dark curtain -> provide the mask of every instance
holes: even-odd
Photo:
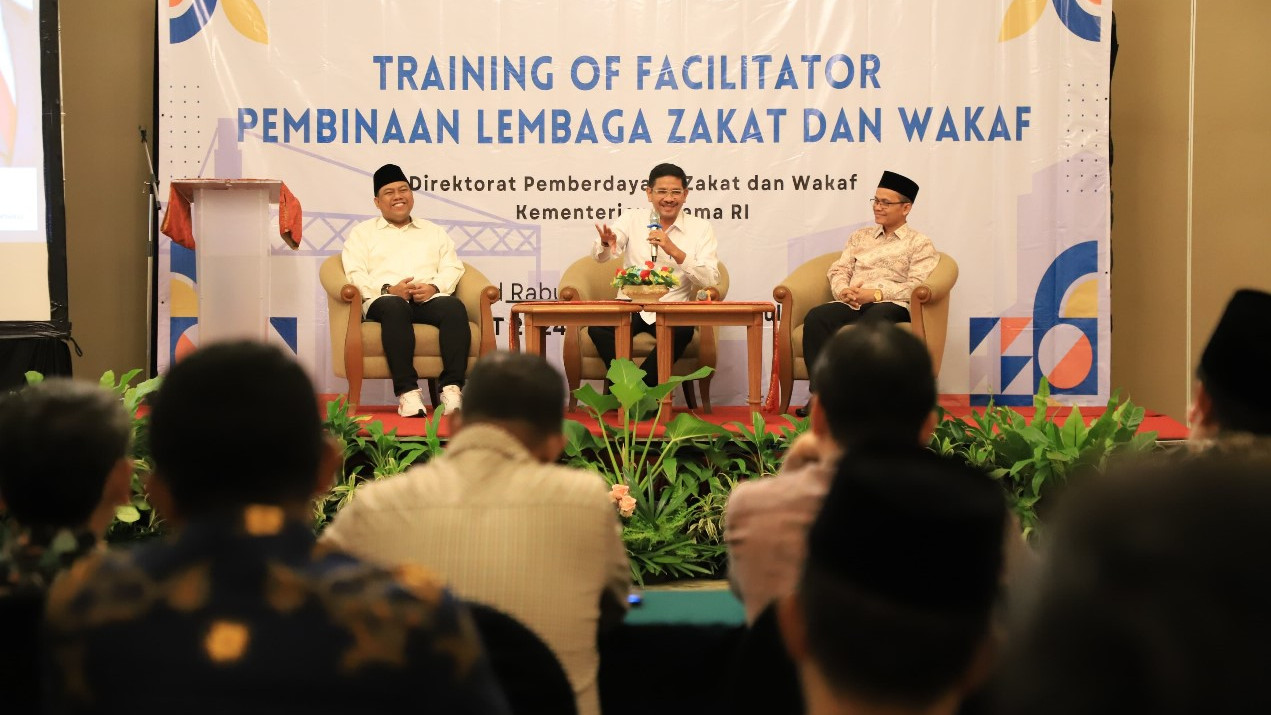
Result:
[[[7,392],[26,384],[25,373],[29,371],[36,371],[46,376],[72,376],[72,367],[70,350],[67,342],[57,338],[14,338],[0,340],[0,392]]]

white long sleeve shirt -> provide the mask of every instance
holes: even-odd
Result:
[[[380,298],[383,284],[393,285],[410,276],[415,283],[435,285],[439,295],[451,295],[464,272],[464,267],[456,252],[454,243],[440,226],[424,219],[415,219],[401,228],[391,225],[381,216],[360,223],[353,228],[342,252],[342,260],[348,281],[362,292],[364,314],[373,301]]]
[[[657,251],[656,267],[669,266],[678,283],[659,300],[666,302],[693,300],[698,290],[718,285],[720,278],[717,253],[718,244],[711,222],[681,211],[673,225],[666,230],[668,238],[686,254],[683,263],[679,264],[663,251]],[[604,262],[616,258],[622,262],[623,267],[644,266],[646,261],[652,260],[652,247],[646,240],[649,232],[650,214],[649,209],[628,209],[610,227],[617,238],[612,248],[606,248],[597,237],[593,244],[592,255],[597,261]],[[653,315],[641,313],[647,322],[653,323]],[[617,299],[626,299],[622,289],[617,289]]]

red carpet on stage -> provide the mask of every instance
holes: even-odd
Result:
[[[404,418],[397,415],[395,406],[380,406],[365,406],[358,410],[360,414],[383,423],[385,431],[396,429],[399,437],[424,437],[427,423],[432,419]],[[1139,432],[1156,431],[1158,441],[1184,440],[1188,434],[1187,426],[1163,414],[1147,411]],[[699,409],[694,413],[704,420],[730,428],[731,423],[740,422],[749,429],[752,418],[746,406],[716,406],[712,414],[706,414]],[[767,430],[777,433],[798,419],[791,415],[761,413]],[[566,413],[566,417],[584,424],[595,434],[600,434],[597,422],[581,408]],[[960,405],[944,406],[950,414],[968,420],[973,411],[983,412],[983,408]],[[1080,412],[1088,425],[1104,413],[1104,407],[1080,407]],[[1051,421],[1062,422],[1073,408],[1056,407],[1049,410]],[[443,416],[439,424],[438,435],[444,439],[449,436],[449,419]],[[1036,412],[1030,407],[1011,408],[1029,420]],[[606,417],[606,422],[617,423],[617,416],[611,414]],[[687,412],[687,408],[676,407],[671,415]],[[662,424],[669,420],[664,416]],[[647,429],[638,432],[647,434]]]

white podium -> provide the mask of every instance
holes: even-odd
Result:
[[[282,181],[257,179],[181,179],[170,184],[191,202],[196,261],[199,341],[201,345],[228,339],[267,340],[269,332],[270,294],[270,272],[268,263],[271,241],[278,240],[276,228],[271,229],[269,205],[278,202]]]

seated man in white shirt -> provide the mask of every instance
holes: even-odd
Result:
[[[835,301],[812,308],[805,317],[802,343],[806,365],[812,366],[827,340],[845,325],[854,323],[866,314],[896,322],[910,322],[909,304],[912,290],[927,279],[938,263],[938,256],[930,239],[907,224],[907,218],[920,187],[911,179],[889,171],[884,171],[871,202],[877,226],[859,229],[850,235],[841,257],[833,263],[827,274]],[[807,416],[806,407],[795,411],[800,416]]]
[[[646,193],[652,207],[650,211],[632,208],[624,212],[613,225],[596,225],[597,235],[591,255],[601,263],[615,258],[624,266],[643,266],[650,261],[658,268],[669,266],[678,283],[663,296],[660,301],[684,301],[694,299],[699,290],[715,286],[720,280],[715,233],[709,221],[681,211],[688,195],[687,177],[682,168],[663,162],[650,171]],[[601,359],[608,365],[616,356],[614,327],[590,326],[588,332]],[[693,327],[672,328],[672,363],[679,359],[692,339]],[[657,384],[657,351],[666,346],[655,346],[640,366],[645,372],[645,383],[651,386]],[[654,332],[654,315],[646,311],[633,316],[632,335]],[[625,293],[619,289],[617,298],[626,299]]]
[[[424,416],[426,411],[413,360],[415,345],[414,322],[438,327],[442,367],[438,381],[441,401],[447,415],[459,411],[471,341],[469,318],[463,303],[452,295],[465,269],[456,252],[454,243],[439,225],[411,216],[414,203],[413,192],[401,167],[388,163],[374,172],[374,203],[382,215],[355,226],[343,248],[342,258],[348,281],[361,291],[365,319],[380,322],[383,346],[402,417]]]

